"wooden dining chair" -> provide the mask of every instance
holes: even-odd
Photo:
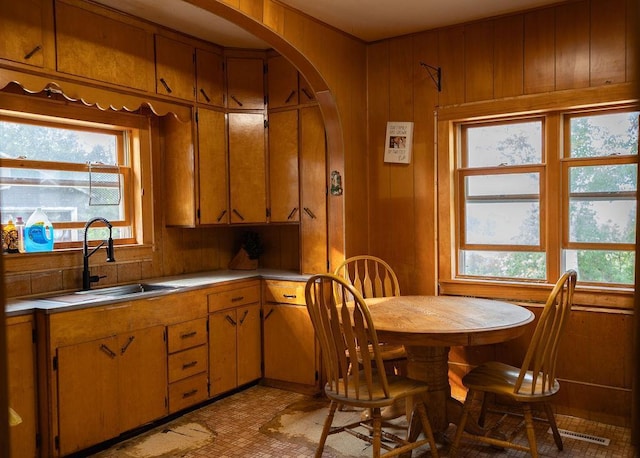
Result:
[[[334,273],[343,278],[350,284],[357,289],[364,298],[399,296],[400,292],[399,282],[395,273],[389,264],[378,257],[367,255],[358,255],[347,259],[338,266]],[[390,371],[397,375],[406,372],[402,369],[406,364],[407,355],[403,345],[381,343],[381,357],[390,367]]]
[[[538,404],[543,405],[558,451],[563,449],[562,439],[559,433],[550,401],[560,388],[556,376],[556,363],[560,339],[570,313],[577,276],[576,271],[570,270],[562,275],[552,290],[544,307],[526,353],[521,368],[515,367],[499,362],[489,362],[476,367],[463,377],[462,382],[468,390],[461,418],[449,453],[449,457],[455,457],[463,434],[479,441],[498,446],[529,452],[533,458],[538,456],[531,406]],[[477,392],[483,393],[483,398],[479,422],[482,426],[487,409],[486,402],[487,394],[500,395],[522,406],[529,447],[512,442],[522,425],[515,429],[507,439],[501,439],[492,435],[492,428],[487,428],[488,433],[484,436],[474,435],[464,431],[474,397]]]
[[[374,458],[396,456],[430,443],[432,457],[437,457],[438,453],[424,400],[429,387],[423,382],[396,375],[387,375],[384,370],[375,327],[362,295],[344,279],[334,274],[319,274],[311,277],[307,282],[305,290],[306,305],[320,346],[326,377],[325,394],[330,400],[329,410],[315,454],[316,458],[321,458],[327,436],[342,432],[347,432],[372,444]],[[407,398],[416,400],[415,407],[407,405],[408,423],[414,427],[421,425],[425,438],[411,442],[384,431],[380,409]],[[370,410],[369,420],[362,420],[332,428],[335,412],[342,405]],[[372,352],[363,352],[359,370],[349,371],[349,353],[354,354],[357,348],[371,346]],[[387,452],[381,456],[383,447]],[[350,302],[344,298],[354,298]]]

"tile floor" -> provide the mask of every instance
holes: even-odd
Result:
[[[215,458],[240,457],[263,458],[314,457],[315,442],[319,436],[326,413],[325,400],[262,386],[254,386],[245,390],[214,402],[128,440],[116,444],[107,449],[89,456],[96,458],[148,458],[152,457]],[[558,428],[609,439],[609,445],[605,446],[567,437],[563,438],[564,452],[558,452],[546,425],[541,425],[537,432],[539,454],[543,457],[635,457],[630,442],[630,432],[628,428],[617,427],[566,416],[557,416]],[[372,453],[366,444],[344,434],[338,434],[328,439],[323,458],[370,457]],[[464,443],[459,456],[465,457],[527,457],[525,453],[511,450],[502,452],[482,444]],[[431,457],[427,445],[424,450],[414,452],[413,457]],[[440,456],[447,456],[448,445],[444,445],[440,451]],[[452,425],[446,434],[452,438],[456,428]],[[516,437],[526,443],[524,430]],[[345,412],[337,415],[353,415],[358,414]]]

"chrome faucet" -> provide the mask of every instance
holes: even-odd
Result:
[[[89,290],[91,286],[91,283],[98,282],[101,277],[96,275],[91,277],[89,267],[89,257],[92,255],[106,243],[103,241],[97,246],[90,251],[89,250],[87,238],[87,233],[90,226],[94,223],[100,221],[104,223],[109,229],[109,236],[106,247],[107,255],[106,262],[115,262],[114,251],[114,246],[112,236],[112,224],[106,219],[102,217],[96,217],[89,220],[85,225],[84,232],[83,255],[83,290]]]

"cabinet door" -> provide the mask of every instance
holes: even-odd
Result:
[[[57,71],[63,72],[145,91],[153,92],[153,36],[144,29],[61,2],[55,2],[56,30]]]
[[[298,110],[293,110],[269,113],[269,180],[270,222],[299,222],[299,190],[298,137]]]
[[[13,0],[0,0],[0,28],[3,32],[3,36],[0,42],[0,57],[17,62],[43,67],[44,63],[44,48],[45,44],[44,29],[46,10],[42,1],[30,0],[23,2],[17,2]]]
[[[195,49],[190,45],[158,35],[155,36],[156,53],[156,91],[158,94],[167,95],[187,100],[194,100],[195,69],[194,64],[194,59]]]
[[[302,306],[269,303],[264,306],[264,378],[313,386],[316,382],[316,373],[315,344],[314,331],[306,307]]]
[[[59,453],[63,456],[119,435],[118,401],[118,338],[114,337],[58,348],[57,352],[58,366],[58,410],[59,432]]]
[[[218,54],[200,49],[196,49],[196,100],[200,103],[222,107],[224,106],[224,78],[223,57]]]
[[[228,209],[228,182],[227,175],[228,171],[225,135],[225,113],[204,109],[198,109],[198,134],[199,156],[198,166],[199,182],[200,224],[224,224],[229,222]]]
[[[266,181],[264,116],[260,114],[248,113],[230,113],[228,117],[229,127],[229,166],[231,223],[251,223],[266,222]]]
[[[22,418],[22,422],[9,429],[11,443],[10,452],[10,458],[34,458],[37,453],[36,442],[37,420],[35,374],[35,351],[32,331],[33,327],[31,321],[12,324],[9,318],[7,329],[7,358],[8,376],[9,406],[15,410]]]
[[[117,398],[119,405],[120,432],[127,431],[161,417],[167,415],[167,354],[164,336],[164,326],[157,326],[129,333],[118,336],[119,382],[119,394]]]
[[[326,153],[324,124],[318,107],[309,107],[301,109],[301,134],[300,157],[301,166],[300,173],[303,178],[301,185],[301,266],[302,273],[326,272],[328,258],[327,253],[327,225],[326,196],[327,192],[326,171]]]
[[[264,85],[264,63],[263,59],[257,58],[235,58],[229,57],[226,62],[227,78],[227,107],[233,109],[264,109],[264,100],[265,96]]]
[[[238,352],[237,375],[237,381],[239,386],[253,381],[262,377],[261,368],[262,359],[261,350],[261,332],[260,303],[237,308],[237,344]]]
[[[210,385],[210,395],[214,396],[233,389],[237,387],[237,355],[236,336],[237,332],[236,310],[226,310],[211,314],[209,318],[209,338],[210,342],[209,353]]]
[[[294,106],[298,104],[298,73],[296,69],[287,59],[282,56],[277,56],[268,59],[268,109],[289,106]]]

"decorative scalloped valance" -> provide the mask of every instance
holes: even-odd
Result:
[[[32,94],[41,93],[61,94],[65,99],[74,102],[79,101],[87,106],[96,107],[104,111],[108,110],[133,112],[144,106],[148,107],[155,115],[162,116],[173,114],[182,122],[189,122],[191,118],[192,107],[187,105],[180,105],[158,100],[151,100],[141,95],[127,94],[68,81],[54,81],[52,77],[43,76],[30,74],[7,69],[0,69],[0,91],[12,83],[19,85],[24,91]]]

